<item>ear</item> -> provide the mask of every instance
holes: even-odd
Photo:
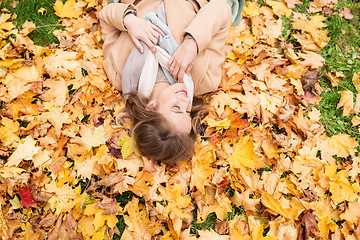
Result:
[[[157,101],[156,100],[153,100],[149,101],[149,102],[145,108],[145,110],[149,111],[150,110],[155,110],[157,107]]]

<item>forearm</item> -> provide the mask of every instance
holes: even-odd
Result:
[[[198,52],[203,51],[208,45],[214,36],[225,27],[229,25],[231,14],[231,10],[228,4],[223,0],[212,0],[200,9],[195,18],[191,22],[185,30],[183,34],[189,33],[195,40],[197,44],[198,48]]]

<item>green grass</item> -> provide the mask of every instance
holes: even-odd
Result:
[[[34,22],[37,28],[33,32],[28,35],[33,40],[35,44],[45,46],[53,42],[58,43],[57,38],[51,33],[56,29],[60,29],[59,18],[54,14],[53,5],[55,2],[55,0],[19,0],[15,8],[11,7],[14,0],[3,0],[1,3],[1,9],[5,8],[11,12],[16,14],[17,18],[13,22],[19,30],[23,24],[26,20]],[[37,11],[41,8],[47,9],[43,14]]]
[[[323,76],[320,80],[321,85],[323,88],[322,99],[318,106],[322,116],[321,122],[324,125],[328,135],[334,135],[340,133],[346,133],[357,138],[359,135],[357,128],[352,126],[351,119],[354,116],[346,117],[342,116],[343,111],[336,108],[340,98],[338,91],[350,90],[356,94],[357,92],[352,83],[352,78],[354,74],[360,71],[360,51],[360,26],[359,22],[360,18],[360,5],[354,1],[351,1],[341,2],[337,5],[337,9],[344,7],[352,8],[353,19],[347,20],[337,14],[328,16],[326,23],[328,25],[327,29],[329,33],[330,40],[327,46],[321,50],[320,54],[326,59],[325,64],[325,70],[330,71],[343,72],[344,76],[339,82],[339,85],[335,87],[331,86],[330,81]]]

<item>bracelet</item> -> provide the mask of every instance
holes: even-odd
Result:
[[[124,24],[124,19],[126,15],[130,14],[134,14],[136,16],[137,14],[136,10],[132,9],[128,7],[124,12],[123,17],[122,23],[125,29],[127,29]]]
[[[136,10],[129,8],[127,8],[124,13],[123,17],[124,17],[128,14],[134,14],[136,17],[137,13]]]
[[[187,33],[184,35],[184,39],[194,39],[193,36],[189,33]]]

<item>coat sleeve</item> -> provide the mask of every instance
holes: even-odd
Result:
[[[116,40],[119,35],[120,35],[121,31],[127,31],[124,25],[123,24],[123,17],[125,12],[128,8],[133,9],[137,11],[137,7],[130,3],[129,4],[119,3],[113,3],[105,6],[99,13],[100,24],[102,33],[102,37],[104,41],[104,44],[112,44],[107,41],[110,40]]]
[[[202,52],[208,45],[212,39],[220,30],[226,26],[230,20],[231,15],[231,11],[230,7],[225,0],[211,0],[200,9],[196,16],[187,27],[184,32],[184,34],[188,33],[192,35],[196,41],[198,46],[198,53]]]

